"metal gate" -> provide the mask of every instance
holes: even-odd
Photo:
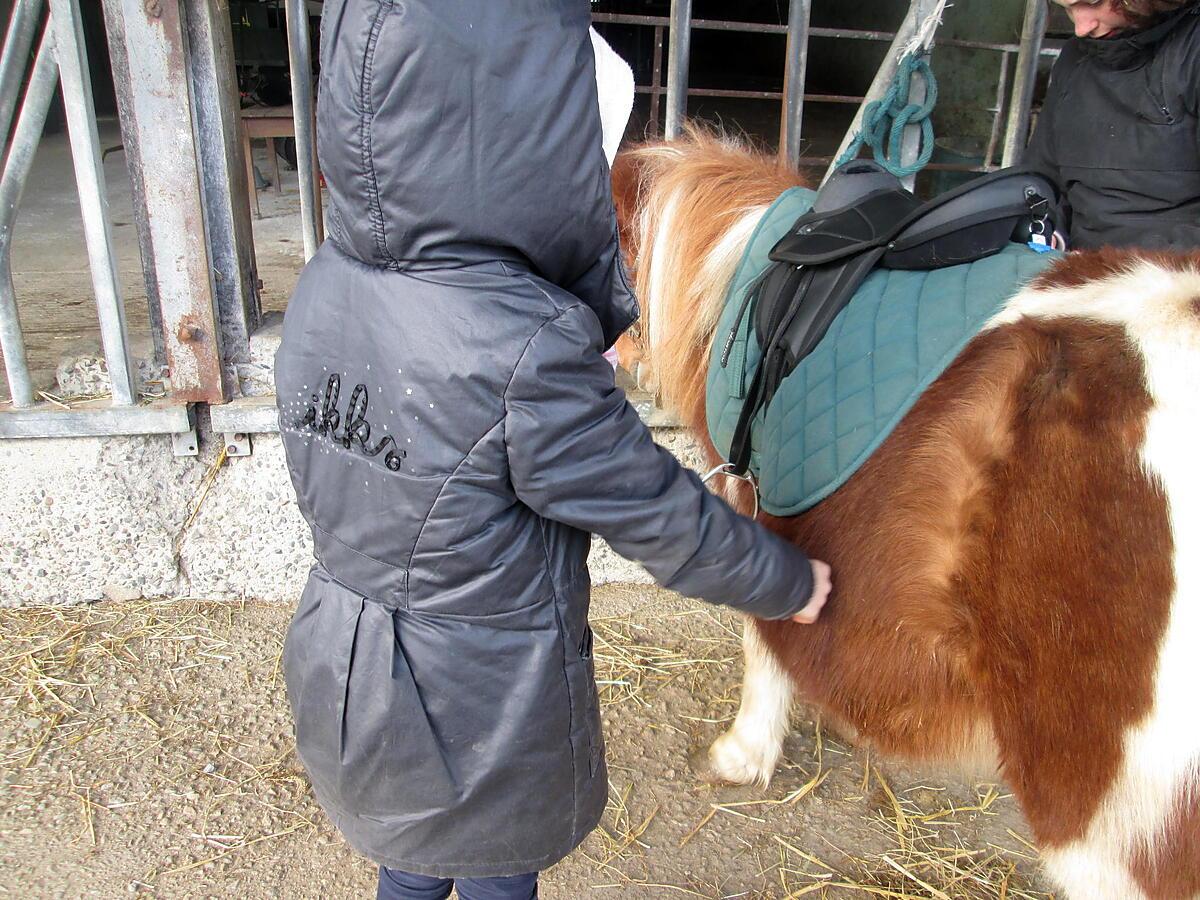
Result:
[[[169,433],[179,456],[198,453],[195,404],[209,404],[212,426],[235,454],[248,451],[247,434],[278,430],[273,397],[241,397],[236,368],[249,358],[250,337],[263,321],[252,236],[228,0],[102,0],[123,140],[131,177],[135,218],[156,358],[167,368],[170,389],[164,400],[139,397],[114,251],[79,0],[16,0],[0,59],[0,130],[6,141],[0,184],[0,336],[11,399],[0,411],[0,438]],[[751,96],[782,100],[780,154],[792,165],[798,164],[805,103],[857,103],[860,108],[886,91],[903,48],[920,29],[939,0],[915,0],[896,32],[810,28],[811,0],[792,0],[786,26],[692,19],[691,0],[673,0],[669,17],[595,15],[596,21],[637,25],[655,29],[653,83],[636,87],[650,96],[654,121],[665,95],[665,136],[676,136],[684,119],[688,95]],[[70,409],[38,397],[30,377],[13,284],[10,250],[21,198],[57,84],[62,90],[111,395],[109,399]],[[688,89],[688,62],[692,28],[786,33],[788,41],[782,93]],[[314,255],[321,237],[307,0],[285,0],[305,259]],[[1027,0],[1024,36],[1019,45],[946,42],[1000,53],[996,111],[985,168],[993,168],[1012,56],[1017,59],[1003,154],[1004,165],[1014,162],[1025,142],[1031,92],[1047,10],[1042,0]],[[807,46],[812,37],[891,42],[891,48],[866,98],[805,94]],[[669,64],[665,85],[661,78],[664,32],[669,40]]]
[[[7,408],[0,409],[0,438],[49,437],[126,434],[171,434],[178,455],[197,453],[194,404],[207,403],[217,408],[240,395],[235,367],[248,358],[250,336],[262,321],[252,239],[227,0],[103,0],[124,147],[132,180],[133,204],[156,358],[168,369],[169,391],[165,400],[139,398],[114,249],[79,0],[17,0],[7,29],[0,66],[0,130],[7,140],[0,184],[0,339],[10,393]],[[21,199],[57,85],[61,85],[111,397],[70,409],[38,396],[30,377],[12,279],[11,244]],[[300,168],[306,260],[317,247],[311,90],[298,90],[296,99],[298,144],[312,165]],[[307,10],[304,2],[288,3],[295,84],[309,85]]]
[[[863,105],[883,95],[895,73],[901,52],[937,5],[937,0],[914,0],[897,31],[810,26],[813,0],[791,0],[786,24],[691,18],[692,0],[672,0],[670,16],[657,16],[600,13],[592,15],[595,23],[638,26],[653,29],[653,53],[651,82],[635,86],[638,93],[650,96],[650,129],[672,140],[685,120],[688,97],[718,97],[781,101],[779,155],[789,166],[811,165],[828,166],[836,158],[800,157],[805,104],[850,104],[861,110],[848,131],[847,139],[857,130]],[[996,54],[996,91],[991,134],[985,157],[980,166],[934,165],[929,167],[983,172],[1014,164],[1027,140],[1032,93],[1039,57],[1043,52],[1042,43],[1048,8],[1043,0],[1027,0],[1020,43],[994,43],[955,39],[937,40],[938,45]],[[694,30],[783,35],[787,36],[782,91],[691,88],[688,77],[691,35]],[[891,46],[879,71],[866,95],[824,94],[805,92],[809,43],[813,38],[887,43]],[[665,34],[669,36],[665,83],[663,79]],[[1002,161],[995,159],[1003,137]]]

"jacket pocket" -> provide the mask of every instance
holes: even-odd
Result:
[[[595,777],[603,755],[604,745],[599,704],[598,689],[595,678],[594,641],[593,631],[590,626],[585,626],[585,634],[579,648],[580,659],[583,663],[586,674],[586,685],[584,713],[588,735],[589,765],[589,775]]]
[[[600,765],[604,749],[593,656],[593,636],[590,627],[585,625],[583,637],[576,642],[564,632],[565,665],[570,706],[571,724],[571,737],[577,763],[580,767],[586,762],[588,778],[594,777]]]
[[[1137,110],[1137,117],[1148,123],[1156,125],[1174,125],[1178,118],[1172,109],[1167,87],[1167,74],[1162,60],[1155,60],[1155,62],[1143,70],[1146,81],[1146,97]]]
[[[594,636],[587,619],[589,603],[590,581],[586,568],[559,586],[554,611],[563,656],[563,664],[568,693],[571,743],[578,777],[593,778],[601,766],[604,749],[598,694],[595,681]]]

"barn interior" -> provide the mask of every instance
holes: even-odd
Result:
[[[64,388],[58,378],[80,380],[99,351],[99,336],[61,98],[55,98],[24,198],[12,252],[16,294],[25,332],[29,365],[38,387],[52,394]],[[996,161],[996,129],[1008,111],[996,99],[1002,65],[1010,82],[1016,54],[994,48],[1015,48],[1020,37],[1025,0],[959,0],[947,8],[932,61],[940,91],[934,114],[936,147],[931,164],[918,182],[918,190],[927,195],[945,190]],[[787,0],[694,0],[692,19],[708,26],[693,28],[688,80],[687,116],[745,137],[770,152],[779,148],[788,14]],[[798,165],[818,178],[837,148],[907,6],[905,0],[814,0]],[[154,351],[131,198],[130,176],[117,118],[117,101],[101,5],[84,3],[81,8],[132,355],[149,362]],[[295,138],[253,139],[257,210],[252,225],[263,313],[282,312],[303,263]],[[662,137],[670,49],[665,28],[644,22],[669,17],[671,0],[597,0],[591,4],[597,29],[632,66],[638,90],[626,142]],[[229,10],[241,103],[246,111],[287,108],[291,100],[284,0],[233,0]],[[1053,8],[1034,95],[1034,118],[1057,43],[1070,32],[1064,13]],[[309,0],[310,29],[316,61],[323,2]],[[3,0],[0,15],[7,19],[13,0]],[[845,36],[821,36],[821,30],[851,32]]]
[[[4,763],[0,831],[11,837],[0,888],[17,896],[74,895],[81,886],[104,896],[364,897],[372,888],[375,870],[345,847],[316,805],[296,756],[278,659],[285,627],[312,554],[275,435],[215,426],[216,401],[180,436],[126,431],[42,441],[0,440],[0,634],[0,758]],[[948,897],[1046,899],[1049,895],[1016,803],[1002,784],[882,762],[834,731],[811,710],[799,711],[773,786],[714,789],[688,771],[688,756],[714,740],[736,711],[740,676],[739,622],[647,585],[645,574],[598,543],[593,552],[593,620],[614,790],[603,827],[545,882],[544,897]],[[38,408],[68,416],[114,412],[62,94],[54,99],[25,189],[11,243],[14,288]],[[956,0],[946,12],[933,62],[942,89],[935,113],[936,151],[918,190],[934,194],[998,161],[996,126],[1008,113],[997,88],[1014,78],[1026,0]],[[789,0],[694,0],[686,114],[777,152],[781,141]],[[160,305],[139,238],[137,166],[123,136],[104,9],[135,0],[78,1],[98,129],[116,276],[140,388],[133,413],[158,404],[171,385],[161,354]],[[814,0],[798,164],[818,178],[838,146],[909,4],[903,0]],[[256,297],[263,315],[236,389],[273,412],[270,360],[281,318],[306,257],[296,139],[286,134],[251,140],[254,188],[248,188]],[[204,0],[228,14],[241,113],[248,120],[283,108],[274,124],[286,131],[293,97],[284,0]],[[670,54],[670,0],[600,0],[591,4],[596,27],[631,64],[639,89],[627,141],[663,135]],[[640,398],[657,441],[689,465],[700,465],[691,441]],[[1033,115],[1067,21],[1053,11],[1034,93]],[[323,2],[307,0],[315,60]],[[0,383],[0,418],[22,416]],[[0,0],[1,22],[21,0]]]

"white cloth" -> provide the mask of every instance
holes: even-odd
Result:
[[[614,159],[632,111],[635,92],[634,76],[630,67],[592,27],[590,33],[594,51],[597,86],[602,127],[604,151],[610,166]]]

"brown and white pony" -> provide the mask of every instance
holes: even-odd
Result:
[[[714,773],[731,783],[768,782],[779,757],[794,691],[869,744],[900,758],[996,766],[1017,796],[1052,875],[1072,898],[1183,898],[1200,896],[1200,389],[1200,256],[1103,251],[1071,255],[1019,293],[928,390],[879,450],[844,487],[813,509],[795,518],[761,517],[766,525],[833,566],[835,591],[816,626],[750,620],[746,624],[744,690],[736,722],[709,750]],[[717,463],[703,415],[705,372],[724,293],[754,225],[772,199],[802,179],[769,159],[721,138],[694,131],[682,142],[647,146],[617,158],[613,187],[625,246],[644,310],[639,330],[617,346],[627,368],[642,368]],[[730,500],[748,512],[751,498],[731,488]]]

